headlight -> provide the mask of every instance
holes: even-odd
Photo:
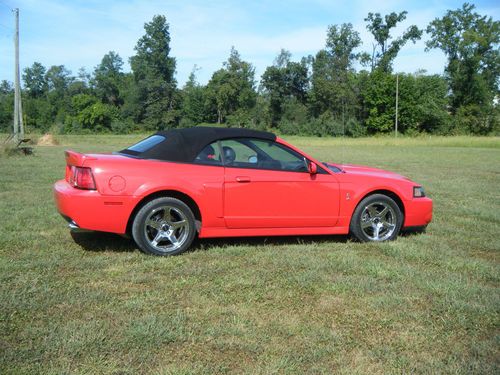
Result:
[[[413,186],[413,197],[416,198],[425,197],[425,192],[423,188],[424,187],[419,186],[415,186],[414,188]]]

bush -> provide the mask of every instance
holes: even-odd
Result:
[[[309,119],[308,110],[306,106],[294,99],[292,99],[285,103],[283,110],[283,114],[281,119],[278,125],[279,130],[284,134],[298,134],[305,135],[310,134],[309,125]]]
[[[116,128],[116,122],[119,118],[119,112],[117,108],[113,106],[99,102],[84,102],[90,105],[81,109],[76,115],[70,115],[65,117],[64,124],[64,132],[78,133],[99,132],[107,132],[113,130],[112,124],[115,124],[115,130]],[[79,108],[81,103],[76,106]]]
[[[252,123],[252,118],[251,114],[247,111],[243,110],[238,110],[232,114],[227,116],[226,119],[226,125],[229,127],[250,127],[251,121]]]
[[[459,108],[454,117],[455,129],[455,134],[463,134],[486,135],[490,134],[493,132],[498,131],[498,111],[495,107],[488,111],[483,109],[477,105],[469,105],[467,106],[463,106]]]
[[[321,137],[326,136],[342,136],[345,130],[342,124],[342,122],[335,119],[331,112],[325,112],[317,118],[312,120],[309,126],[310,130],[309,131],[310,135]]]
[[[361,124],[361,123],[354,118],[349,118],[346,124],[345,131],[345,135],[356,138],[357,137],[361,137],[365,135],[366,135],[366,130]]]

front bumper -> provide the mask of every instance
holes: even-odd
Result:
[[[64,180],[60,180],[55,183],[54,188],[54,196],[56,205],[59,213],[65,217],[67,221],[82,230],[89,230],[109,232],[123,234],[126,232],[128,220],[136,202],[132,197],[126,196],[104,196],[95,190],[85,190],[77,189],[71,186]]]
[[[426,197],[420,198],[414,198],[411,200],[405,202],[405,219],[403,227],[420,227],[425,226],[431,222],[432,218],[433,203],[431,198]]]

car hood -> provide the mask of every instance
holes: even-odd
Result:
[[[386,178],[402,180],[410,180],[409,178],[393,172],[377,168],[366,166],[350,164],[346,164],[324,163],[329,166],[333,166],[341,170],[341,173],[353,174],[360,175]]]

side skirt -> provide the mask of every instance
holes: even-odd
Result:
[[[333,234],[344,235],[349,233],[349,227],[318,227],[296,228],[252,228],[242,229],[214,228],[204,228],[202,227],[198,237],[202,238],[223,237],[242,237],[265,236],[289,236],[312,235],[324,235]]]

